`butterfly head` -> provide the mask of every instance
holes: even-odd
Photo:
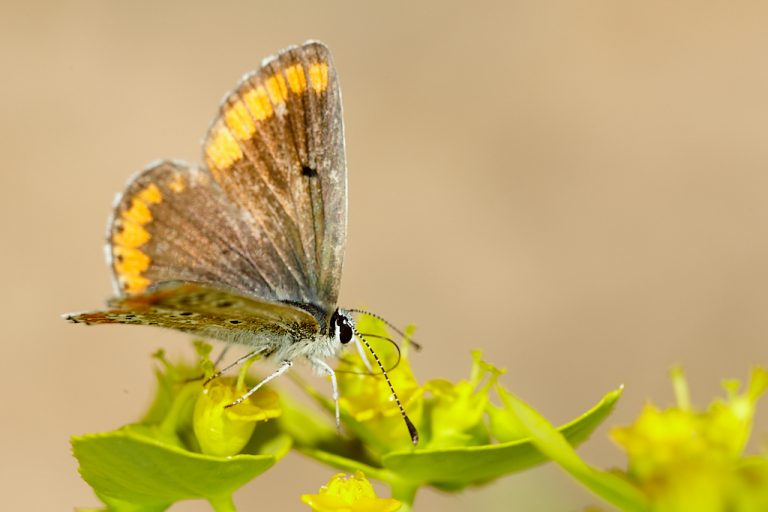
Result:
[[[354,337],[354,322],[350,313],[339,309],[336,309],[331,317],[329,329],[331,337],[338,341],[340,344],[345,345],[352,341]]]
[[[394,344],[397,350],[399,363],[400,350],[396,343],[390,339],[374,334],[365,334],[358,331],[352,315],[357,312],[369,315],[388,323],[376,315],[360,310],[346,310],[336,309],[331,316],[329,328],[329,334],[331,338],[337,341],[342,345],[346,345],[355,340],[361,355],[372,375],[379,375],[383,376],[402,417],[405,422],[414,445],[418,444],[419,436],[416,428],[408,417],[397,395],[385,368],[381,360],[366,339],[366,336],[384,339]],[[368,359],[364,354],[366,350],[371,354],[378,368],[378,373],[370,367]],[[403,333],[396,328],[395,331]]]

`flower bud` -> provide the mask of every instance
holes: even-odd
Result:
[[[249,441],[258,421],[263,421],[280,416],[281,411],[277,394],[270,390],[260,390],[244,401],[233,407],[225,407],[244,395],[232,380],[220,378],[209,383],[203,390],[196,402],[193,415],[193,428],[202,452],[209,455],[228,456],[239,453]]]

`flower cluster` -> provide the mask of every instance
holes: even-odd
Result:
[[[302,501],[311,507],[314,512],[395,512],[401,508],[401,503],[397,500],[389,498],[378,498],[372,486],[361,471],[357,471],[352,477],[343,473],[335,474],[325,486],[321,487],[317,494],[306,494],[301,497]]]
[[[647,405],[632,425],[611,430],[612,439],[626,452],[628,459],[627,478],[643,491],[656,510],[694,510],[698,511],[743,510],[768,510],[768,459],[765,455],[745,456],[744,450],[750,435],[758,398],[768,389],[768,372],[762,369],[755,369],[744,392],[739,392],[740,383],[732,380],[724,383],[726,398],[714,400],[705,410],[696,410],[690,403],[687,384],[681,369],[674,369],[672,375],[678,405],[662,410],[651,404]]]
[[[384,324],[375,318],[361,317],[356,325],[385,367],[401,402],[420,434],[419,445],[414,447],[391,391],[372,358],[367,365],[355,351],[343,356],[337,369],[343,423],[353,436],[348,445],[331,441],[330,426],[324,435],[307,436],[306,432],[295,432],[294,439],[296,449],[316,459],[346,471],[363,470],[366,474],[389,484],[395,497],[410,507],[419,488],[426,485],[449,491],[457,491],[471,485],[480,485],[504,475],[530,467],[546,460],[521,430],[516,428],[512,410],[500,399],[508,393],[498,382],[504,371],[483,360],[481,351],[473,351],[469,377],[454,383],[445,379],[435,379],[420,383],[414,375],[409,360],[411,330],[407,331],[401,352],[384,340],[390,336]],[[584,441],[610,411],[619,396],[619,391],[608,395],[592,409],[560,430],[568,441],[574,444]],[[306,390],[331,412],[334,403],[305,383],[301,383]],[[362,441],[363,452],[356,451],[354,440]]]
[[[605,471],[592,467],[578,456],[562,437],[542,416],[511,394],[503,398],[513,412],[517,427],[531,438],[538,449],[594,493],[621,510],[630,511],[687,512],[718,512],[723,511],[748,512],[768,510],[768,455],[745,455],[744,450],[749,438],[758,398],[768,389],[768,372],[762,369],[754,370],[747,388],[741,393],[739,382],[725,381],[726,399],[715,399],[705,410],[697,410],[691,405],[686,381],[680,368],[671,372],[678,404],[662,410],[653,405],[647,405],[632,425],[613,429],[610,436],[628,455],[627,471]]]

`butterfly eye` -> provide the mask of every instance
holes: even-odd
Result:
[[[348,323],[346,319],[340,317],[338,320],[339,332],[339,337],[340,343],[345,344],[349,343],[352,339],[353,335],[353,332],[351,327]]]

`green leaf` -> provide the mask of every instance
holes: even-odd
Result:
[[[296,447],[296,450],[320,462],[343,471],[349,472],[362,471],[365,475],[379,480],[385,482],[391,483],[398,479],[397,477],[384,469],[370,465],[356,459],[326,451],[313,449],[309,447]]]
[[[423,484],[429,484],[445,490],[458,490],[470,485],[480,484],[507,474],[529,468],[547,461],[548,457],[541,453],[532,439],[526,438],[502,443],[477,446],[392,452],[383,456],[382,461],[384,467],[399,478]],[[621,389],[607,394],[597,405],[576,419],[559,428],[565,443],[576,445],[585,440],[610,413],[621,394]]]
[[[591,467],[582,460],[571,445],[564,432],[559,432],[539,413],[512,394],[500,389],[499,394],[505,404],[513,413],[519,422],[519,428],[529,434],[531,441],[541,452],[545,456],[555,462],[593,492],[608,502],[623,510],[640,512],[649,510],[649,504],[641,491],[617,475]],[[613,394],[620,393],[621,389],[613,392]]]
[[[286,394],[281,397],[282,415],[276,420],[281,430],[292,437],[294,444],[308,446],[317,446],[332,443],[341,443],[341,437],[332,423],[327,416],[310,410],[294,401]]]
[[[229,457],[214,457],[191,452],[142,434],[138,429],[125,428],[112,432],[86,435],[72,438],[73,451],[80,464],[79,471],[86,482],[110,504],[125,502],[126,506],[116,507],[122,510],[129,510],[128,503],[144,510],[162,510],[174,502],[185,499],[204,498],[215,504],[231,503],[230,496],[237,489],[272,466],[290,447],[291,442],[288,436],[280,434],[269,439],[264,439],[258,454],[242,454]]]
[[[106,506],[106,508],[100,509],[82,509],[78,508],[76,512],[162,512],[169,508],[171,504],[153,505],[139,505],[115,499],[96,493],[99,498]]]

